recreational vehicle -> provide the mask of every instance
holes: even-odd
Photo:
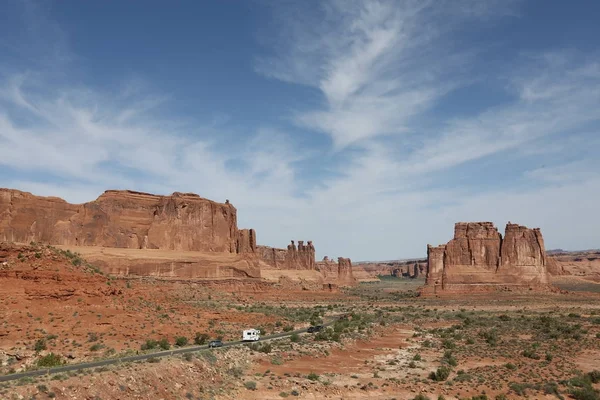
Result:
[[[242,340],[245,341],[258,341],[260,338],[260,331],[256,329],[249,329],[243,331],[243,336]]]

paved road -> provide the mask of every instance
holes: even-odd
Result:
[[[56,367],[29,371],[0,376],[0,382],[5,382],[22,379],[28,377],[33,377],[92,368],[123,363],[146,360],[153,358],[157,358],[195,352],[208,349],[208,345],[185,347],[172,350],[137,355],[91,362],[72,364]],[[307,333],[307,328],[293,331],[280,333],[262,337],[260,341],[262,342],[274,339],[288,337],[295,333]],[[249,342],[238,341],[233,342],[224,342],[222,348],[245,344]],[[323,324],[325,327],[332,325],[334,321]]]

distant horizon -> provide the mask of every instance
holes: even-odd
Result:
[[[507,220],[542,230],[548,248],[596,248],[600,215],[597,203],[600,192],[600,44],[600,1],[584,0],[573,3],[536,0],[426,0],[420,1],[364,0],[303,2],[254,0],[232,4],[218,1],[187,2],[176,7],[152,0],[141,6],[128,2],[7,0],[0,7],[0,185],[78,204],[93,200],[107,188],[168,195],[174,192],[191,192],[220,203],[228,199],[237,207],[239,227],[256,229],[260,243],[284,249],[291,239],[315,242],[317,258],[342,256],[358,260],[392,259],[398,255],[415,256],[425,253],[427,244],[447,243],[456,221],[490,221],[500,228]]]

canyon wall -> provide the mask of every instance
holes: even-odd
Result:
[[[266,246],[257,246],[257,252],[264,262],[270,266],[277,269],[315,270],[316,265],[315,258],[315,249],[311,241],[308,241],[305,246],[304,241],[298,241],[298,245],[297,248],[293,239],[286,249],[274,248]]]
[[[236,208],[228,202],[218,203],[191,193],[174,193],[168,197],[131,191],[108,190],[94,201],[77,205],[68,203],[60,198],[35,196],[29,193],[8,189],[0,189],[0,241],[28,243],[32,241],[58,245],[81,246],[97,246],[121,248],[238,253],[256,252],[256,238],[253,230],[238,230]]]
[[[356,265],[356,267],[360,267],[371,277],[376,278],[380,276],[390,276],[408,278],[414,279],[426,273],[427,264],[427,260],[412,260],[408,261],[398,261],[376,262],[362,262]]]
[[[423,293],[458,292],[470,292],[476,290],[488,290],[496,288],[508,289],[521,287],[530,288],[548,288],[550,281],[547,266],[547,261],[542,234],[539,229],[531,229],[515,224],[507,223],[504,239],[492,222],[484,222],[466,223],[462,222],[455,225],[454,238],[445,245],[435,247],[428,245],[428,261],[426,283]]]

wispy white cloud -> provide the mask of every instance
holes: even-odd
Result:
[[[0,186],[14,187],[44,195],[59,195],[76,202],[89,201],[108,188],[126,188],[166,194],[176,191],[192,191],[221,202],[228,198],[239,208],[239,225],[257,228],[260,243],[283,246],[291,239],[313,239],[320,255],[373,259],[424,255],[426,244],[448,241],[456,220],[491,220],[502,226],[507,220],[543,228],[549,247],[581,247],[576,243],[591,243],[592,227],[600,222],[593,209],[600,185],[593,149],[599,149],[600,57],[561,50],[523,55],[513,60],[505,75],[507,101],[482,110],[443,120],[434,108],[457,88],[465,88],[474,81],[471,63],[477,60],[478,49],[456,44],[452,39],[455,28],[473,21],[492,23],[501,15],[518,15],[517,2],[443,1],[320,1],[320,9],[305,14],[298,2],[276,12],[282,35],[270,58],[260,58],[255,69],[267,77],[311,87],[323,96],[318,108],[295,112],[293,121],[304,129],[320,131],[332,139],[333,147],[298,146],[297,127],[267,126],[242,132],[228,132],[236,110],[201,121],[166,112],[172,97],[159,92],[141,78],[123,79],[121,87],[107,92],[71,82],[56,83],[42,67],[23,72],[0,74]],[[509,155],[515,187],[494,189],[477,170],[485,162],[500,170],[509,166],[504,158]],[[332,174],[311,176],[314,185],[303,186],[303,177],[312,170],[305,163],[317,164]],[[474,171],[454,181],[451,172],[469,163]],[[484,74],[476,78],[480,84],[496,80]],[[581,220],[589,223],[573,235]]]

